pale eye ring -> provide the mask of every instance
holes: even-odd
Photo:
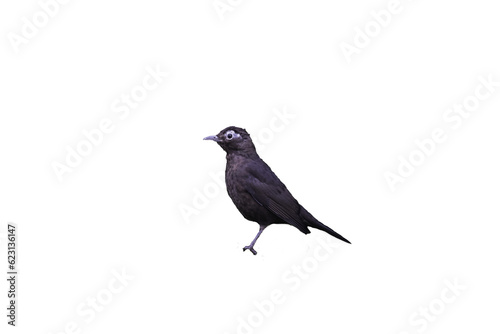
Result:
[[[234,131],[232,130],[228,131],[226,134],[226,138],[229,140],[233,139],[233,138],[235,135]]]

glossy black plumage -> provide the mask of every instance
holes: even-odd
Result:
[[[316,219],[304,208],[297,201],[270,168],[258,155],[249,134],[242,128],[231,126],[222,130],[218,135],[206,137],[203,139],[216,141],[227,153],[226,157],[227,161],[225,177],[228,194],[237,208],[246,219],[257,222],[260,226],[259,232],[250,245],[243,248],[243,250],[249,249],[254,254],[258,253],[253,248],[259,236],[266,227],[272,224],[290,224],[306,234],[310,233],[309,227],[320,229],[339,239],[349,243],[349,241]]]

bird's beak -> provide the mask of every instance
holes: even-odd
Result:
[[[215,135],[211,136],[208,136],[202,139],[205,140],[212,140],[216,142],[220,142],[222,140],[220,139]]]

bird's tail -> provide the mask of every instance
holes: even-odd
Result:
[[[311,227],[324,231],[336,238],[350,244],[351,242],[349,241],[341,235],[319,221],[310,214],[305,208],[301,207],[301,216],[308,226]]]

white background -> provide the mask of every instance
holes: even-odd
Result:
[[[369,13],[387,8],[389,1],[231,1],[232,10],[219,15],[210,1],[69,1],[16,52],[8,36],[22,33],[23,17],[31,18],[42,9],[35,0],[24,0],[0,4],[2,34],[0,72],[0,215],[2,272],[6,272],[5,232],[8,221],[18,224],[18,333],[405,333],[497,333],[500,289],[498,226],[500,86],[455,130],[442,119],[444,112],[474,93],[481,76],[500,81],[500,60],[498,7],[491,1],[400,1],[400,12],[348,62],[340,47],[342,42],[352,44],[357,31],[375,19]],[[259,153],[296,197],[316,217],[349,239],[352,245],[330,240],[337,247],[317,263],[313,255],[325,233],[317,230],[306,236],[290,226],[270,226],[256,243],[257,257],[241,250],[257,233],[257,224],[245,220],[235,208],[223,188],[213,186],[209,173],[220,173],[225,168],[225,153],[214,143],[200,140],[230,125],[245,127],[256,141],[260,134],[270,134]],[[448,138],[392,192],[383,173],[397,171],[400,156],[407,157],[417,148],[414,141],[429,138],[436,126],[445,130]],[[81,131],[94,129],[107,117],[116,125],[81,163],[59,181],[52,167],[53,162],[65,163],[68,148],[86,140]],[[122,121],[112,109],[113,102],[142,83],[148,67],[170,72],[168,77]],[[90,320],[76,311],[90,298],[110,296],[108,285],[120,270],[134,277]],[[268,316],[257,315],[255,303],[268,299],[275,288],[286,295]],[[305,264],[310,272],[295,291],[283,277],[290,277],[290,268]],[[450,304],[439,301],[447,280],[466,286]],[[15,332],[6,324],[7,286],[4,278],[0,285],[1,333]],[[431,305],[440,313],[425,325],[411,323],[409,318]],[[196,191],[212,190],[202,209],[195,209]],[[276,110],[293,113],[287,124],[276,122]],[[259,326],[240,327],[253,315]],[[198,210],[186,219],[180,208]],[[279,125],[279,131],[268,132],[273,123]]]

